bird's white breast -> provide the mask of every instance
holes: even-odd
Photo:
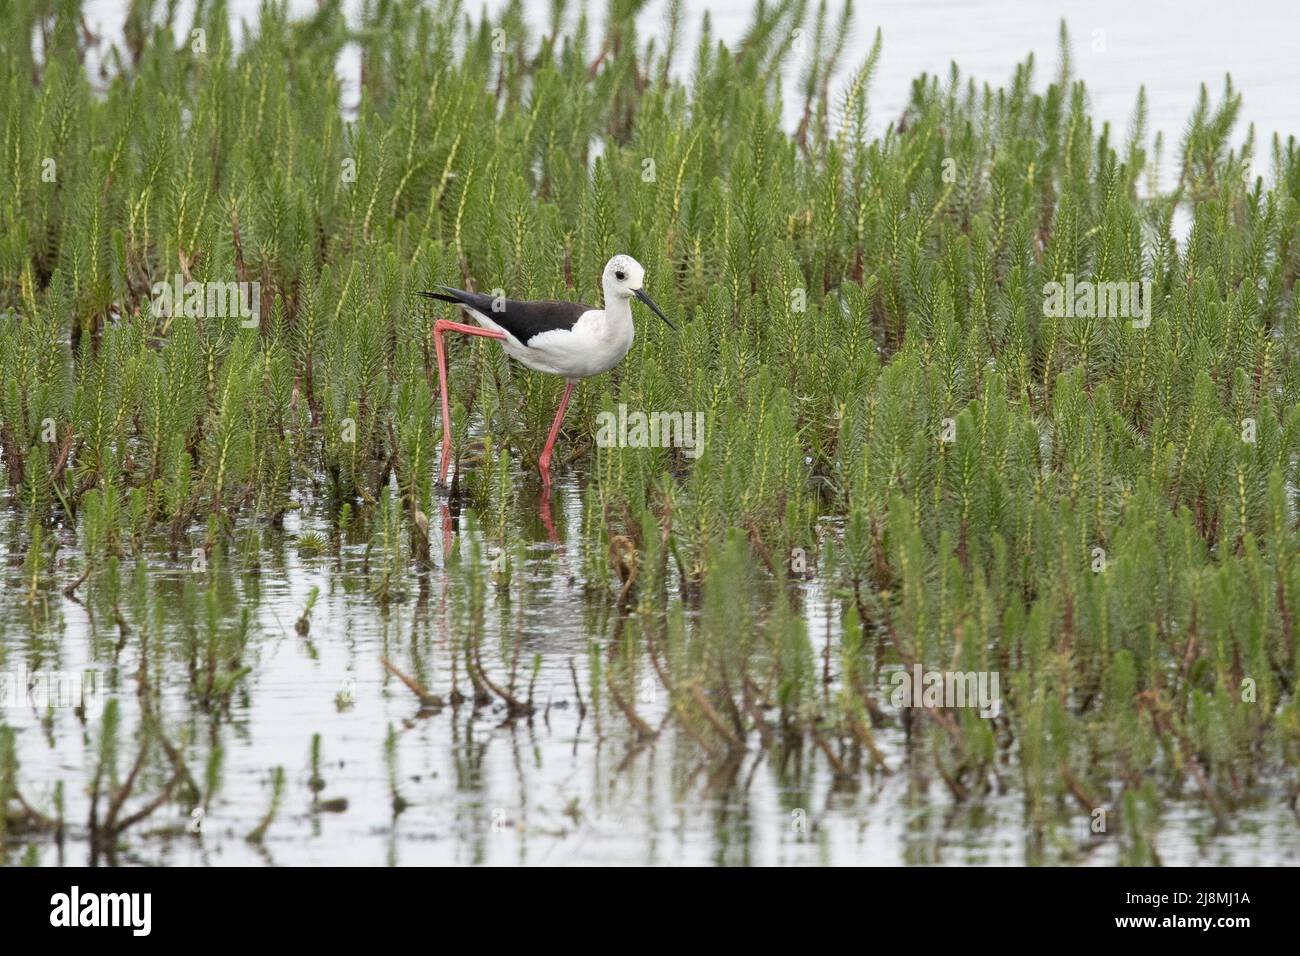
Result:
[[[508,353],[525,365],[540,371],[577,379],[595,376],[611,369],[623,359],[632,345],[634,331],[629,308],[625,319],[607,310],[591,310],[584,313],[571,329],[550,331],[533,336],[525,347],[510,341],[504,343]]]

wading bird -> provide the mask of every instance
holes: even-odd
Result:
[[[438,291],[420,292],[422,296],[456,304],[478,323],[474,326],[440,318],[434,325],[435,348],[439,371],[443,434],[439,483],[446,485],[452,450],[446,360],[442,334],[451,331],[500,340],[507,354],[531,369],[565,377],[566,387],[538,465],[544,485],[550,485],[549,463],[572,393],[579,380],[600,374],[616,366],[629,351],[634,335],[631,300],[637,297],[671,328],[675,328],[644,290],[644,268],[628,255],[617,255],[608,262],[603,274],[604,309],[562,301],[518,301],[438,285]]]

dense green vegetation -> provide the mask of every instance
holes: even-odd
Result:
[[[87,76],[77,0],[9,0],[0,12],[0,479],[6,552],[0,635],[24,632],[67,587],[122,636],[115,655],[171,654],[214,721],[246,675],[247,622],[200,573],[186,594],[200,633],[150,651],[149,565],[257,568],[265,541],[295,509],[326,515],[302,543],[310,553],[365,547],[367,584],[378,607],[429,587],[428,569],[446,566],[462,656],[457,686],[419,687],[422,703],[506,701],[513,716],[530,714],[529,665],[512,641],[484,646],[486,591],[512,585],[484,548],[439,548],[441,497],[433,484],[440,431],[430,305],[411,295],[436,283],[598,303],[600,269],[618,251],[645,264],[649,289],[681,331],[645,321],[624,365],[578,389],[559,446],[559,473],[577,473],[584,503],[579,562],[593,619],[589,698],[604,696],[636,739],[661,735],[635,693],[647,676],[661,689],[670,725],[713,763],[754,748],[811,754],[842,781],[901,769],[881,752],[880,733],[905,725],[909,764],[938,775],[958,803],[1009,787],[1023,793],[1028,839],[1098,809],[1141,861],[1162,808],[1185,799],[1230,829],[1240,809],[1297,798],[1299,789],[1297,453],[1300,449],[1300,147],[1272,142],[1263,179],[1249,176],[1256,143],[1230,147],[1240,94],[1202,98],[1176,148],[1148,136],[1142,98],[1125,133],[1094,124],[1064,44],[1057,72],[1026,61],[1004,90],[924,75],[882,137],[868,132],[869,87],[881,39],[863,64],[839,63],[853,19],[797,0],[762,4],[743,43],[680,47],[681,3],[671,4],[672,32],[649,39],[632,26],[640,0],[612,0],[607,32],[577,28],[526,27],[517,3],[496,21],[470,19],[456,4],[379,0],[350,28],[334,0],[300,23],[267,6],[253,35],[237,44],[221,2],[201,4],[194,34],[151,26],[154,2],[135,0],[125,48]],[[534,464],[563,384],[513,365],[492,342],[450,341],[459,462],[456,496],[490,547],[517,554],[506,511],[537,493]],[[889,667],[1000,672],[1002,714],[890,705]],[[596,448],[596,414],[618,407],[706,414],[705,450]],[[260,318],[154,314],[151,288],[180,274],[189,282],[259,282]],[[1151,320],[1046,313],[1044,285],[1072,281],[1149,283]],[[171,744],[141,677],[141,718],[166,798],[195,807],[212,788]],[[32,806],[10,736],[0,751],[0,799],[18,830],[56,826],[57,808]],[[832,599],[833,637],[824,649],[810,637],[798,559],[803,554]],[[348,42],[361,49],[361,90],[343,92],[333,66]],[[813,65],[793,91],[780,86],[802,24]],[[116,710],[109,705],[99,768],[116,766]],[[1164,153],[1179,173],[1173,192],[1156,192]],[[797,130],[784,128],[782,96],[805,105]],[[141,621],[122,620],[130,590]]]

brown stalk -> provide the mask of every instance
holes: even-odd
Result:
[[[726,739],[733,748],[743,749],[743,743],[727,725],[721,716],[708,700],[697,682],[691,684],[690,691],[693,698],[703,714],[706,720],[715,731]]]
[[[384,657],[380,659],[384,667],[414,693],[424,707],[442,708],[444,703],[441,697],[429,691],[413,678],[403,672],[390,662],[388,658]]]

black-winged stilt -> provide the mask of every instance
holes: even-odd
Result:
[[[455,304],[469,314],[479,325],[474,326],[443,319],[437,320],[434,327],[435,347],[439,370],[443,436],[439,483],[446,485],[452,450],[445,351],[442,336],[449,331],[497,339],[511,357],[534,370],[566,377],[566,387],[538,465],[545,486],[550,484],[549,461],[576,382],[609,371],[627,355],[634,337],[631,298],[638,298],[671,328],[675,328],[644,290],[644,269],[633,257],[618,254],[607,263],[603,275],[604,309],[562,301],[519,301],[441,286],[437,292],[419,292],[423,296]]]

